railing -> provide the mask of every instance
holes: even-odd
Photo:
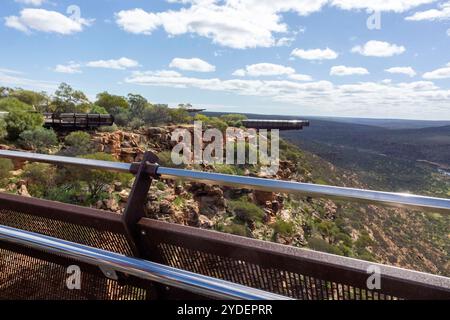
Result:
[[[0,255],[2,252],[2,241],[22,246],[22,249],[13,247],[12,251],[5,251],[12,256],[5,260],[5,269],[9,275],[23,258],[15,257],[11,252],[23,252],[31,256],[26,248],[32,248],[53,254],[48,258],[51,264],[59,255],[212,298],[278,299],[280,295],[300,299],[450,299],[450,279],[449,278],[221,233],[157,221],[145,217],[143,209],[152,178],[183,179],[201,183],[409,208],[450,214],[450,199],[327,186],[159,167],[156,159],[150,152],[145,154],[142,163],[126,163],[71,158],[0,149],[0,157],[16,160],[125,172],[137,175],[124,214],[120,216],[89,208],[0,194],[0,224],[15,228],[0,227]],[[382,289],[376,290],[366,288],[367,271],[370,266],[378,266],[382,275]],[[161,296],[168,298],[166,288],[158,291]],[[17,287],[4,291],[7,297]],[[124,254],[144,258],[145,260],[126,257]],[[36,232],[52,236],[53,238],[28,232]],[[73,242],[80,242],[88,247]]]
[[[82,262],[97,266],[106,273],[109,278],[117,278],[116,272],[121,272],[138,277],[138,278],[148,280],[178,288],[197,294],[204,294],[211,297],[219,299],[256,300],[286,300],[286,297],[225,281],[193,273],[140,259],[132,258],[115,253],[79,244],[16,229],[3,226],[0,226],[0,241],[11,243],[69,258]]]
[[[169,168],[149,163],[147,170],[150,173],[165,179],[184,179],[201,183],[272,192],[294,193],[306,196],[327,198],[331,199],[373,204],[378,204],[390,206],[424,210],[430,212],[437,212],[446,214],[450,214],[450,199],[437,198],[403,193],[397,193],[331,186],[249,177],[187,170],[181,169]],[[101,169],[121,172],[136,173],[138,164],[132,164],[65,157],[4,150],[0,150],[0,157],[26,161],[42,162],[51,164],[79,166],[92,169]]]

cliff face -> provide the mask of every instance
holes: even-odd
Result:
[[[152,185],[146,205],[146,213],[149,217],[180,224],[210,229],[317,250],[443,275],[450,275],[448,226],[450,222],[449,218],[438,214],[427,214],[401,209],[392,209],[375,206],[308,198],[285,194],[258,192],[174,181],[157,181]],[[129,162],[141,160],[144,150],[151,150],[160,156],[162,165],[171,166],[170,152],[174,144],[170,134],[175,127],[163,127],[131,132],[96,133],[92,139],[98,151],[112,154],[119,160]],[[300,150],[295,146],[282,142],[280,167],[276,179],[360,188],[367,188],[354,173],[342,170],[314,155]],[[189,169],[253,176],[260,175],[256,166],[212,166],[188,166]],[[129,190],[117,184],[112,191],[119,196],[97,204],[99,208],[122,212]]]

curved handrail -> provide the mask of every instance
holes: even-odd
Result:
[[[450,214],[450,199],[423,196],[411,194],[387,192],[341,187],[321,185],[288,181],[222,174],[157,166],[156,172],[159,177],[165,179],[183,179],[201,183],[218,185],[272,192],[277,192],[294,193],[306,196],[327,198],[338,200],[344,200],[356,202],[382,205],[422,210],[430,212],[436,212]],[[79,166],[91,169],[97,169],[110,170],[120,172],[133,172],[134,164],[77,158],[38,154],[23,152],[4,150],[0,150],[0,157],[28,161],[41,162],[62,165],[68,165]],[[148,170],[153,172],[156,170]]]

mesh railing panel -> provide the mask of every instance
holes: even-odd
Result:
[[[115,281],[106,278],[102,275],[96,275],[82,270],[81,275],[81,290],[75,289],[71,290],[67,288],[66,281],[68,277],[66,266],[33,257],[5,249],[0,248],[0,300],[141,300],[146,299],[147,291],[144,289],[135,287],[128,285],[122,285]]]
[[[104,230],[98,230],[94,228],[65,222],[60,220],[52,219],[11,210],[0,208],[0,224],[11,227],[23,230],[37,233],[65,240],[106,250],[127,255],[133,254],[124,234],[117,233]]]
[[[177,268],[233,282],[267,291],[301,300],[389,300],[398,298],[361,288],[355,287],[350,285],[334,282],[276,268],[266,268],[250,262],[190,249],[165,243],[159,243],[157,247],[164,264]],[[234,250],[231,246],[229,250]]]

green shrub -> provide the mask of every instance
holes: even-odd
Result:
[[[274,234],[278,234],[286,236],[289,236],[293,234],[294,230],[294,225],[292,222],[288,222],[278,218],[275,223],[273,223],[272,227],[274,231]]]
[[[249,202],[245,199],[241,198],[243,199],[229,201],[229,207],[233,213],[240,220],[244,222],[262,222],[265,215],[264,211],[259,207],[253,203]]]
[[[217,225],[216,229],[221,232],[247,237],[249,235],[249,231],[245,224],[241,224],[232,222],[232,223],[228,225],[224,225],[222,224]]]
[[[55,167],[51,165],[40,163],[30,163],[24,167],[22,176],[27,180],[28,189],[30,192],[30,194],[36,197],[45,197],[48,195],[48,191],[55,186],[56,180],[57,172]]]
[[[91,199],[94,200],[98,199],[104,191],[108,185],[110,185],[115,181],[121,181],[124,185],[128,185],[132,178],[131,174],[121,174],[107,171],[103,170],[78,170],[73,172],[73,179],[86,183]],[[104,153],[95,153],[92,154],[81,156],[81,158],[106,161],[116,161],[116,159],[111,155]]]
[[[223,174],[236,175],[237,173],[237,171],[235,167],[231,165],[221,164],[216,164],[215,166],[214,164],[215,170],[215,172]]]
[[[165,151],[158,153],[159,164],[166,167],[179,168],[183,168],[184,166],[184,164],[176,165],[172,160],[172,153],[169,151]],[[181,157],[182,159],[182,155],[178,155]]]
[[[112,95],[107,92],[102,92],[97,95],[97,100],[94,104],[104,108],[108,113],[114,115],[115,117],[119,114],[123,114],[127,112],[129,106],[128,102],[125,97],[120,96]]]
[[[174,206],[178,208],[180,208],[184,206],[186,202],[185,199],[179,196],[178,196],[174,199],[173,204]]]
[[[163,182],[159,181],[156,183],[156,188],[161,191],[164,191],[166,188],[166,186]]]
[[[114,132],[118,130],[118,126],[114,123],[113,125],[109,126],[103,126],[98,128],[98,131],[101,132],[106,132],[110,133]]]
[[[192,122],[192,117],[190,116],[188,111],[184,108],[176,108],[174,109],[169,109],[168,111],[172,122],[178,124],[188,123]]]
[[[54,187],[49,189],[45,198],[52,201],[63,202],[61,203],[78,204],[77,199],[82,192],[79,188],[76,188],[72,186],[67,186],[63,187],[57,186],[59,187]]]
[[[55,132],[51,129],[39,128],[31,130],[27,130],[21,133],[19,137],[19,143],[23,148],[39,152],[40,153],[44,153],[48,151],[48,149],[58,144],[58,140]]]
[[[65,139],[65,144],[68,148],[64,152],[65,154],[75,156],[87,154],[91,152],[92,150],[91,136],[87,133],[82,131],[77,131],[69,134]]]
[[[358,238],[355,243],[355,246],[358,252],[362,252],[368,247],[372,245],[373,245],[373,241],[370,236],[366,230],[363,230],[360,234]]]
[[[4,139],[7,135],[7,133],[6,122],[2,119],[0,119],[0,141]]]
[[[14,140],[18,139],[21,133],[28,130],[32,130],[39,127],[43,125],[43,120],[42,116],[36,114],[32,114],[24,111],[14,110],[9,113],[5,118],[6,126],[7,133],[10,140]]]
[[[204,128],[209,127],[208,126],[219,130],[223,132],[225,132],[228,126],[228,124],[219,118],[215,117],[211,118],[201,114],[197,114],[194,118],[195,121],[199,121],[203,122],[203,124]]]
[[[7,159],[4,159],[0,158],[0,185],[3,185],[6,179],[10,177],[11,176],[11,172],[14,168],[14,166],[11,160]]]
[[[151,126],[156,126],[168,124],[171,120],[171,112],[167,105],[153,105],[149,104],[144,108],[142,118],[144,124]],[[182,122],[181,115],[179,121]]]
[[[329,237],[333,237],[339,233],[339,229],[336,226],[332,221],[324,220],[317,224],[317,230],[324,236]]]
[[[330,244],[324,240],[319,238],[312,238],[308,239],[308,247],[314,250],[333,254],[340,255],[344,255],[344,253],[337,247]]]
[[[131,129],[135,130],[139,129],[145,125],[145,123],[142,119],[136,118],[134,118],[134,119],[130,121],[128,125]]]
[[[108,111],[103,107],[97,105],[93,105],[91,108],[90,113],[95,114],[108,114]]]
[[[247,119],[248,118],[244,115],[238,114],[226,114],[228,115],[224,115],[220,116],[220,119],[226,123],[228,125],[232,127],[241,127],[242,125],[242,121]]]

